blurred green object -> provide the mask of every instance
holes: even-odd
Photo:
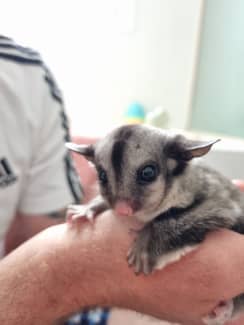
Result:
[[[169,120],[168,112],[162,107],[161,106],[157,106],[156,108],[146,114],[145,122],[153,126],[161,128],[167,128]]]

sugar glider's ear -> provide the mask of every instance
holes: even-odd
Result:
[[[219,139],[209,142],[203,141],[199,141],[189,140],[184,137],[180,135],[173,138],[166,143],[165,150],[164,150],[166,154],[169,158],[172,158],[178,160],[188,161],[194,158],[200,157],[208,153],[213,145],[217,142],[221,140]]]
[[[88,160],[92,162],[94,161],[94,154],[95,156],[94,146],[90,144],[89,145],[83,144],[77,144],[69,142],[65,143],[66,147],[72,151],[76,152],[82,155]]]

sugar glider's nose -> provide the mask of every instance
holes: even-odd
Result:
[[[134,211],[130,203],[126,201],[119,201],[115,203],[114,209],[115,213],[122,216],[131,216],[133,215]]]

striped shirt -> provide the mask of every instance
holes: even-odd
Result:
[[[62,95],[53,76],[37,52],[17,44],[12,40],[0,35],[0,240],[2,240],[11,221],[17,211],[30,215],[50,213],[65,207],[69,203],[80,201],[82,193],[80,182],[70,155],[65,148],[64,143],[70,140],[68,121],[64,108]]]

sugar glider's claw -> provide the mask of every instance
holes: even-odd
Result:
[[[70,205],[68,208],[66,216],[66,220],[68,224],[73,225],[79,222],[83,222],[88,220],[91,221],[94,217],[94,211],[88,208],[90,207],[83,205]]]
[[[138,275],[142,273],[145,275],[146,275],[150,274],[153,270],[153,264],[151,260],[150,259],[149,254],[144,250],[140,250],[134,243],[134,245],[128,252],[127,257],[127,261],[129,266],[134,268],[135,274]]]

